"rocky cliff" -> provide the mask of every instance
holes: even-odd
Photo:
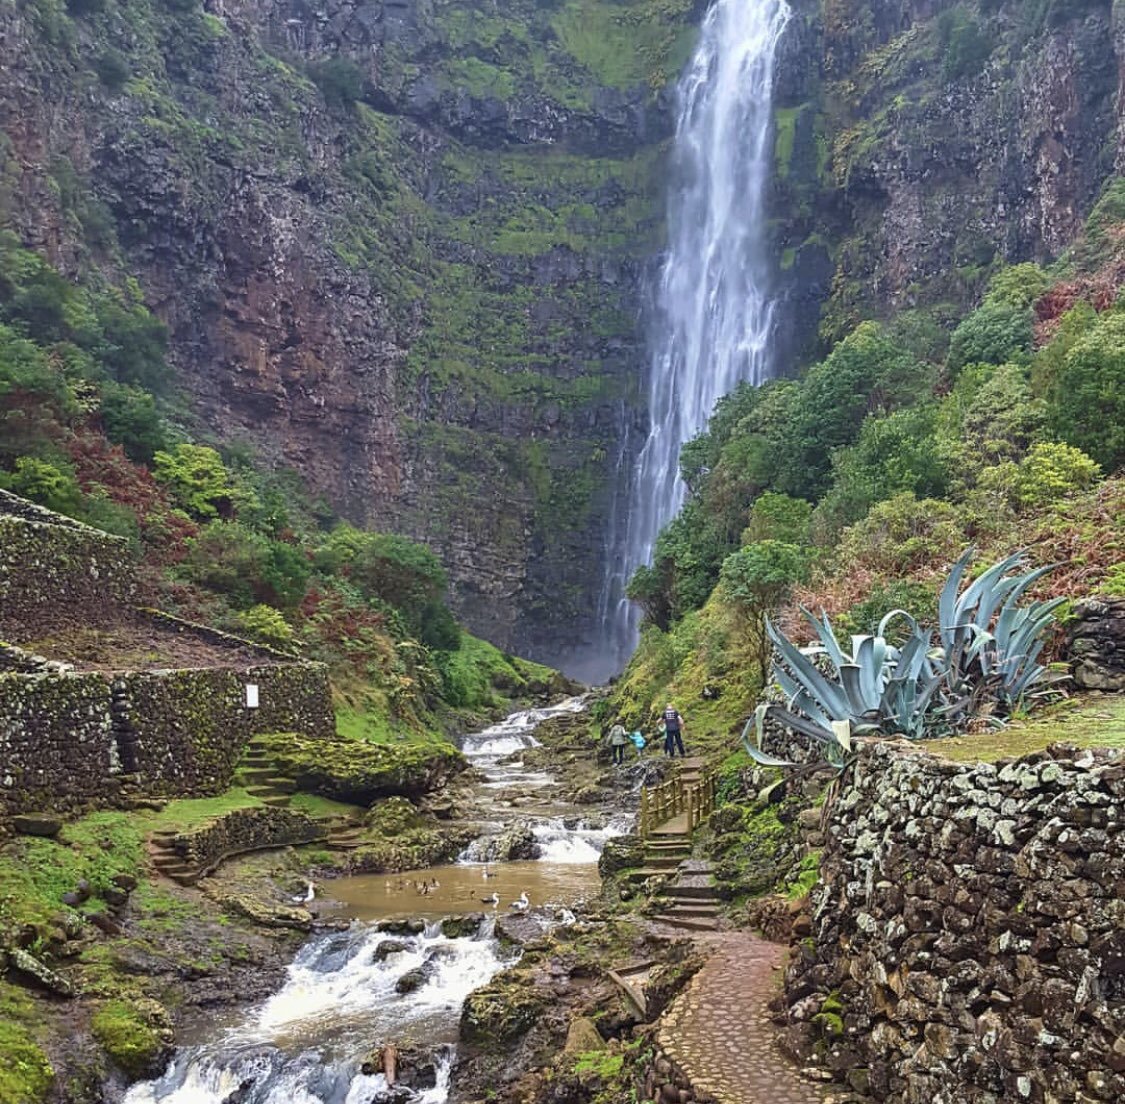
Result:
[[[3,220],[68,273],[93,272],[137,291],[167,324],[185,421],[221,441],[248,446],[266,465],[295,468],[346,517],[426,539],[450,568],[458,610],[471,627],[506,648],[565,663],[591,645],[612,490],[643,426],[641,284],[661,239],[670,82],[687,57],[703,6],[691,0],[324,0],[23,0],[0,8],[0,202]],[[786,298],[777,366],[788,372],[869,315],[973,299],[997,258],[1050,258],[1067,243],[1120,158],[1119,25],[1108,1],[797,0],[780,70],[773,221]]]
[[[244,443],[269,465],[293,467],[352,520],[418,535],[440,552],[451,570],[460,611],[470,625],[502,645],[556,658],[589,608],[615,466],[636,417],[638,277],[662,224],[658,162],[669,123],[661,91],[687,53],[691,4],[675,0],[617,6],[591,0],[564,3],[330,3],[166,0],[37,0],[0,11],[0,112],[4,220],[67,272],[96,269],[116,283],[135,276],[146,299],[169,326],[173,361],[194,422],[221,441]]]
[[[1121,80],[1125,41],[1120,7],[1109,0],[796,0],[778,97],[776,202],[779,260],[788,277],[788,337],[803,356],[839,339],[860,320],[921,307],[955,309],[976,297],[998,261],[1053,260],[1071,243],[1108,178],[1121,170],[1124,157]]]

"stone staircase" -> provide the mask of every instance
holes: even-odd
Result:
[[[236,785],[241,785],[251,794],[267,805],[282,807],[290,805],[290,796],[298,790],[296,781],[280,774],[269,751],[254,739],[250,740],[233,778]]]
[[[717,889],[713,884],[710,865],[705,862],[689,860],[683,864],[675,882],[664,890],[659,899],[661,907],[657,915],[661,922],[683,929],[701,931],[713,931],[718,929],[720,902]]]
[[[180,833],[175,830],[154,832],[149,838],[148,845],[153,864],[159,873],[183,886],[195,886],[203,873],[174,849],[173,842]]]

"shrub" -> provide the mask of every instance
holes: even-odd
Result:
[[[292,646],[294,639],[294,631],[280,611],[268,605],[258,604],[237,614],[236,622],[240,630],[250,638],[276,647],[287,648]]]
[[[806,501],[774,492],[767,492],[756,499],[751,509],[749,523],[742,535],[743,545],[768,540],[779,541],[800,546],[808,542],[812,505]]]
[[[942,500],[920,499],[907,492],[875,505],[863,520],[845,530],[840,539],[839,558],[843,565],[862,564],[871,569],[893,574],[935,559],[951,560],[964,541],[958,513],[953,505]]]
[[[986,492],[1001,493],[1016,509],[1048,506],[1068,496],[1091,487],[1101,476],[1101,470],[1095,461],[1079,450],[1068,445],[1059,443],[1041,443],[1034,446],[1028,455],[1017,464],[1010,462],[985,470],[980,479],[981,489]]]
[[[1026,368],[1008,363],[994,369],[981,365],[965,370],[964,375],[971,375],[975,393],[964,403],[959,435],[965,447],[964,463],[977,467],[1005,459],[1019,459],[1044,432],[1046,413],[1044,402],[1033,398]]]
[[[110,91],[117,92],[121,90],[130,78],[131,72],[125,56],[118,51],[111,48],[98,55],[93,62],[93,67],[101,83]]]
[[[349,107],[357,100],[362,98],[364,91],[364,77],[360,68],[348,58],[337,57],[309,66],[309,76],[319,89],[327,106],[331,108],[340,108]]]
[[[984,302],[987,306],[1005,306],[1025,310],[1030,309],[1050,287],[1050,279],[1041,267],[1033,263],[1023,263],[1001,269],[991,280]]]
[[[1103,316],[1070,348],[1051,384],[1049,396],[1051,428],[1058,437],[1092,457],[1106,472],[1113,472],[1125,462],[1125,312],[1114,312]]]
[[[939,36],[944,53],[942,64],[945,80],[953,81],[972,77],[980,73],[994,49],[994,43],[984,29],[961,8],[955,8],[942,13],[938,20]]]
[[[1032,314],[1029,309],[999,302],[983,305],[958,326],[952,337],[948,361],[949,366],[954,372],[971,363],[1001,364],[1025,358],[1033,342]]]

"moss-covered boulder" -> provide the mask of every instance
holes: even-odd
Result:
[[[463,1006],[460,1030],[461,1038],[466,1042],[484,1050],[508,1043],[529,1031],[543,1013],[548,1004],[546,995],[527,985],[526,979],[505,973],[470,995]]]
[[[458,749],[444,743],[395,745],[373,744],[341,737],[317,738],[287,732],[260,738],[259,743],[268,749],[281,773],[295,779],[301,789],[347,803],[368,805],[380,798],[393,796],[418,797],[439,789],[467,766]]]
[[[101,1005],[94,1014],[91,1023],[92,1032],[112,1062],[132,1078],[156,1074],[170,1052],[173,1036],[166,1012],[158,1002],[144,997],[130,1001],[110,1000]]]

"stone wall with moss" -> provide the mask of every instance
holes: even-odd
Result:
[[[298,731],[315,741],[332,735],[335,727],[327,670],[322,664],[293,664],[244,668],[122,673],[0,674],[0,815],[49,807],[54,810],[113,804],[127,791],[169,796],[218,793],[228,787],[248,738],[273,731]],[[256,685],[259,705],[250,709],[246,703],[246,685]]]
[[[119,793],[120,765],[112,734],[110,682],[100,674],[69,676],[0,674],[0,815],[39,809],[62,810],[86,805],[112,803]]]
[[[308,815],[289,809],[260,807],[233,810],[200,827],[173,837],[171,844],[172,849],[200,872],[209,872],[229,857],[251,851],[299,845],[325,839],[327,829]]]
[[[58,622],[59,618],[83,621],[100,620],[117,605],[128,602],[134,587],[133,567],[125,541],[39,507],[16,496],[0,490],[0,634],[6,626],[32,632]]]
[[[218,793],[228,786],[247,740],[257,734],[280,731],[297,731],[319,739],[334,733],[335,727],[326,666],[318,664],[293,664],[233,670],[217,669],[135,673],[118,677],[113,683],[117,724],[124,766],[138,776],[138,785],[146,792],[163,794]],[[257,686],[258,706],[252,708],[247,705],[247,686]]]
[[[1114,1101],[1125,1099],[1125,1071],[1120,1042],[1125,1032],[1125,843],[1121,810],[1125,791],[1125,753],[1058,746],[1012,762],[960,764],[882,742],[865,744],[832,812],[820,864],[821,880],[812,893],[812,937],[799,946],[787,976],[791,1044],[805,1055],[816,1055],[841,1079],[889,1104],[939,1100],[951,1104],[982,1104],[986,1101]]]

